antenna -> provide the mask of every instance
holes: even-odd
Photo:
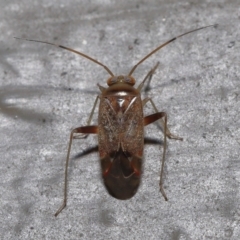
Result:
[[[28,39],[16,37],[13,38],[23,40],[34,42],[43,43],[51,45],[62,48],[69,51],[77,54],[83,56],[83,57],[88,59],[93,62],[101,66],[113,77],[114,77],[114,75],[110,69],[106,66],[100,62],[93,58],[83,53],[78,51],[71,48],[56,44],[50,42],[35,40]]]
[[[173,38],[162,44],[152,51],[147,55],[143,58],[135,65],[134,66],[129,73],[128,76],[131,76],[138,66],[152,55],[158,51],[165,46],[179,38],[190,33],[204,29],[210,27],[214,26],[215,27],[218,25],[216,24],[212,25],[210,25],[202,27],[192,30],[180,35]]]

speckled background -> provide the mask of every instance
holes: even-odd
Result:
[[[113,1],[109,0],[89,1],[29,1],[1,1],[0,6],[0,158],[0,231],[1,239],[186,239],[239,239],[240,233],[240,171],[239,154],[240,135],[239,124],[240,100],[239,96],[240,84],[240,73],[239,69],[240,57],[240,8],[238,0],[179,1],[175,0],[167,1],[148,0],[138,1]],[[106,86],[106,81],[109,76],[104,69],[89,61],[74,54],[51,46],[13,39],[14,36],[50,41],[75,48],[96,58],[108,66],[116,74],[126,74],[136,62],[160,44],[174,36],[195,28],[216,23],[220,25],[216,28],[209,28],[186,36],[169,45],[143,63],[133,75],[139,83],[148,71],[160,60],[160,65],[152,81],[152,90],[142,95],[152,97],[160,111],[167,111],[169,118],[169,127],[172,132],[184,138],[183,142],[169,140],[168,145],[164,181],[164,187],[170,201],[165,202],[159,191],[159,175],[162,146],[147,144],[145,150],[144,171],[140,188],[136,195],[130,200],[120,201],[110,197],[102,184],[98,154],[94,149],[97,145],[97,136],[90,136],[85,140],[74,140],[71,156],[82,155],[79,158],[72,160],[69,169],[68,205],[56,219],[54,213],[62,203],[64,166],[70,131],[76,127],[85,125],[96,96],[99,92],[96,83]],[[162,134],[157,125],[146,126],[146,136],[154,140],[162,139]],[[154,112],[148,104],[145,109],[146,114]],[[96,113],[93,120],[96,124]]]

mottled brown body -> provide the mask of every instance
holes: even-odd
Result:
[[[122,83],[115,84],[106,89],[103,90],[100,97],[99,113],[98,120],[98,130],[99,152],[101,163],[103,177],[105,185],[108,191],[113,197],[124,200],[132,197],[136,192],[140,182],[140,176],[141,172],[144,138],[143,125],[144,127],[143,116],[142,103],[139,91],[127,83],[122,82]],[[120,76],[119,79],[124,77]]]
[[[124,200],[132,197],[136,192],[140,183],[140,179],[142,170],[142,162],[144,138],[144,126],[159,120],[163,128],[164,137],[163,144],[163,151],[160,175],[160,180],[159,184],[162,195],[167,200],[163,187],[163,173],[166,149],[166,137],[179,140],[183,139],[171,134],[167,126],[167,115],[164,111],[159,113],[152,99],[148,98],[141,100],[140,92],[146,80],[149,79],[149,83],[158,64],[151,70],[137,88],[134,88],[135,80],[132,75],[138,66],[152,55],[168,44],[185,35],[202,29],[217,25],[209,25],[211,26],[202,27],[185,33],[173,38],[157,47],[138,62],[131,70],[127,76],[115,76],[108,67],[95,59],[83,53],[67,47],[48,42],[35,40],[24,39],[30,41],[44,43],[62,48],[75,53],[103,67],[111,76],[107,82],[109,87],[105,88],[99,85],[101,93],[96,99],[86,126],[76,128],[71,131],[65,167],[64,196],[63,203],[55,214],[56,217],[65,207],[67,202],[67,188],[68,166],[72,142],[75,134],[98,134],[100,161],[104,183],[109,193],[115,198]],[[95,108],[100,98],[98,122],[97,126],[90,125]],[[154,114],[144,117],[143,114],[143,106],[148,102],[150,102],[155,112]]]

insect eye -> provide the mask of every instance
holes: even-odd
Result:
[[[110,86],[114,84],[118,81],[118,78],[114,76],[115,77],[110,77],[107,81],[108,86]]]
[[[128,84],[132,85],[132,87],[135,83],[135,79],[134,78],[130,76],[126,76],[124,79],[124,81]]]

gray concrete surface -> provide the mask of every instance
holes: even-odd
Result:
[[[224,1],[178,1],[174,0],[168,1],[147,0],[143,1],[54,1],[6,1],[0,0],[0,134],[1,138],[0,149],[0,231],[1,239],[190,239],[240,239],[240,210],[239,200],[240,178],[239,147],[240,141],[239,118],[240,100],[239,96],[240,30],[240,9],[238,0]],[[155,145],[146,145],[144,168],[142,183],[136,195],[128,201],[118,201],[107,194],[101,179],[98,154],[90,149],[97,146],[97,136],[91,136],[86,140],[75,140],[72,149],[72,156],[79,154],[85,155],[71,161],[69,175],[68,205],[56,219],[53,215],[62,202],[64,165],[70,130],[85,124],[98,91],[97,82],[106,87],[107,73],[100,67],[79,56],[51,46],[12,39],[16,36],[49,41],[72,47],[90,55],[105,63],[115,74],[126,74],[137,61],[160,44],[174,36],[195,28],[216,23],[220,25],[216,28],[209,28],[186,36],[169,45],[143,63],[133,75],[139,83],[154,64],[160,60],[160,65],[152,81],[152,88],[147,95],[153,99],[160,111],[167,111],[169,118],[169,127],[172,132],[184,138],[183,142],[169,140],[168,144],[164,184],[169,201],[165,202],[159,191],[159,176],[162,147]],[[152,139],[162,139],[162,132],[154,124],[146,128],[146,136]],[[146,106],[145,113],[152,113],[151,106]],[[82,154],[88,149],[90,154]]]

